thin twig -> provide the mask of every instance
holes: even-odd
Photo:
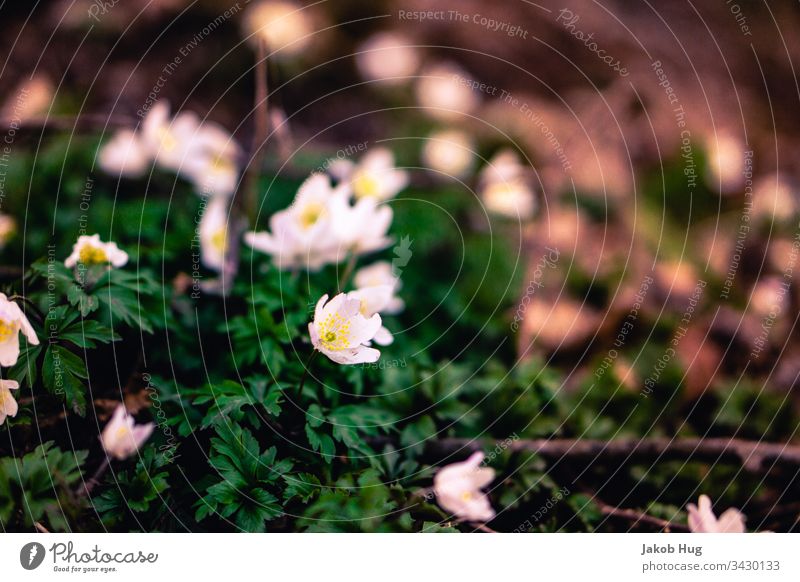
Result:
[[[85,483],[83,491],[79,495],[83,495],[90,496],[92,490],[99,484],[100,480],[110,464],[110,459],[107,455],[90,480]]]
[[[264,146],[269,134],[268,83],[268,61],[266,49],[262,40],[258,45],[257,61],[255,67],[255,86],[254,103],[255,123],[250,150],[249,164],[245,172],[242,186],[245,198],[246,214],[254,226],[258,209],[258,177],[263,164]]]
[[[625,509],[609,505],[594,497],[593,502],[600,508],[602,515],[624,519],[633,522],[631,526],[635,526],[640,523],[644,523],[655,526],[667,532],[676,531],[684,532],[689,531],[686,526],[655,517],[645,513],[632,509]]]
[[[42,524],[38,522],[34,522],[34,526],[36,530],[40,533],[50,533]]]
[[[343,272],[339,280],[337,292],[343,292],[348,284],[357,263],[357,255],[351,252],[349,259]]]
[[[472,527],[473,526],[478,530],[488,533],[500,533],[490,528],[486,525],[481,523],[477,524],[472,523]]]
[[[309,374],[310,367],[316,357],[318,352],[315,348],[306,361],[304,367],[304,371],[299,382],[298,387],[298,394],[302,394],[305,382]]]

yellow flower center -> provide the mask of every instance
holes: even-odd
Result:
[[[235,166],[229,158],[221,156],[217,156],[212,163],[212,170],[218,174],[227,173],[234,170]]]
[[[380,193],[380,181],[372,173],[361,171],[357,173],[352,182],[353,191],[357,199],[358,198],[377,197]]]
[[[11,397],[10,393],[11,392],[5,389],[1,388],[0,389],[0,410],[4,409],[4,406],[7,400]]]
[[[329,315],[318,325],[318,329],[320,340],[324,347],[329,350],[335,351],[349,349],[350,327],[350,323],[337,313]]]
[[[177,148],[178,144],[177,140],[169,129],[165,127],[158,128],[158,136],[161,143],[162,149],[169,152],[173,151]]]
[[[90,245],[85,245],[80,249],[79,256],[79,261],[85,265],[108,263],[108,257],[104,249]]]
[[[462,501],[469,501],[474,498],[472,492],[468,491],[464,491],[463,493],[462,491],[461,497]]]
[[[0,343],[5,342],[17,333],[18,333],[19,325],[17,322],[9,322],[5,320],[0,318]]]
[[[128,437],[131,433],[131,429],[127,426],[122,426],[116,430],[116,436],[118,439],[122,439]]]
[[[226,247],[227,239],[226,227],[223,226],[213,233],[210,240],[212,247],[219,252],[225,252]]]
[[[318,221],[325,213],[325,208],[323,204],[316,202],[307,204],[300,210],[299,217],[299,222],[304,229],[308,229],[315,225]]]

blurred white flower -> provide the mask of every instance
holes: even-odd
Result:
[[[503,150],[494,156],[481,173],[480,186],[481,197],[485,206],[490,212],[511,218],[528,219],[532,217],[536,208],[535,197],[527,175],[528,169],[520,163],[518,155],[511,150]]]
[[[317,303],[313,320],[309,325],[309,331],[314,348],[321,352],[333,361],[340,364],[372,363],[378,360],[381,354],[378,350],[364,345],[374,339],[376,334],[381,327],[381,318],[377,313],[367,318],[360,312],[361,301],[340,293],[329,301],[327,293]]]
[[[790,303],[790,285],[782,276],[765,276],[756,284],[750,295],[750,306],[755,314],[761,317],[775,317],[785,311],[786,304]]]
[[[447,121],[456,120],[473,111],[479,105],[479,98],[475,93],[466,83],[469,79],[469,75],[457,65],[450,63],[441,63],[425,69],[421,74],[416,87],[416,93],[419,104],[427,114],[435,118]]]
[[[390,207],[379,203],[375,198],[362,198],[352,205],[346,197],[337,197],[331,200],[330,208],[331,214],[331,223],[337,244],[338,256],[342,258],[348,255],[356,256],[381,250],[392,244],[393,239],[387,235],[394,215]]]
[[[110,140],[102,146],[98,153],[98,162],[101,169],[107,173],[114,175],[120,175],[128,177],[134,177],[143,175],[152,159],[144,144],[138,137],[134,131],[127,129],[123,129],[114,134]]]
[[[0,214],[0,250],[5,247],[16,232],[16,221],[12,216],[5,214]]]
[[[239,172],[237,157],[241,155],[241,148],[231,135],[220,126],[212,122],[201,122],[197,115],[191,112],[181,112],[171,119],[169,105],[166,101],[159,101],[153,105],[144,120],[140,139],[144,149],[153,160],[160,166],[180,174],[192,181],[198,194],[203,195],[212,195],[216,194],[229,195],[233,193],[238,183]]]
[[[360,312],[364,317],[369,318],[376,314],[388,312],[394,298],[395,300],[393,287],[389,285],[379,285],[359,288],[347,294],[348,299],[357,299],[360,303]],[[393,341],[393,334],[384,326],[382,325],[375,334],[373,340],[378,344],[383,346],[390,345]]]
[[[155,103],[150,110],[142,123],[141,140],[150,156],[161,166],[176,172],[180,171],[200,124],[200,120],[194,113],[184,112],[177,115],[174,119],[170,119],[170,107],[168,102],[162,100]]]
[[[691,503],[687,505],[688,517],[688,523],[690,531],[694,533],[745,533],[745,520],[743,514],[735,508],[731,508],[722,513],[718,520],[713,512],[710,498],[706,495],[700,495],[697,506]]]
[[[28,121],[37,117],[47,115],[52,106],[55,95],[54,87],[50,79],[38,73],[32,78],[25,77],[23,81],[8,93],[3,105],[0,109],[0,117],[14,119],[21,123]]]
[[[11,390],[15,390],[19,388],[19,385],[17,381],[11,380],[0,379],[0,426],[5,422],[6,417],[15,417],[18,411],[18,404],[16,400],[12,395]]]
[[[264,0],[253,4],[246,13],[244,23],[246,35],[253,41],[263,41],[269,51],[278,51],[277,55],[290,56],[297,55],[306,49],[312,39],[313,26],[306,10],[292,2]]]
[[[0,293],[0,366],[12,366],[16,363],[20,353],[19,342],[19,332],[23,333],[30,344],[39,346],[39,339],[24,313],[16,303],[8,300],[5,294]]]
[[[128,255],[117,247],[116,243],[112,242],[105,243],[101,241],[99,235],[81,235],[73,247],[72,253],[65,260],[65,266],[69,268],[74,268],[79,262],[85,266],[109,263],[116,268],[124,266],[128,261]]]
[[[422,155],[423,161],[426,166],[448,177],[461,178],[467,175],[473,165],[474,159],[474,142],[465,132],[457,130],[446,130],[433,133],[427,139],[423,148]]]
[[[358,49],[356,56],[357,66],[363,77],[368,80],[378,81],[389,86],[394,86],[406,83],[411,75],[417,70],[420,60],[418,51],[412,44],[411,40],[398,32],[379,32],[368,38]]]
[[[102,445],[107,454],[119,460],[123,460],[133,455],[150,436],[154,428],[154,423],[135,425],[134,420],[127,412],[123,404],[118,405],[100,437]]]
[[[722,194],[734,193],[743,187],[745,180],[745,171],[747,167],[747,157],[746,146],[742,140],[728,133],[721,132],[708,139],[708,166],[706,180],[709,187],[716,190]]]
[[[401,287],[401,282],[398,276],[395,275],[392,265],[386,261],[378,261],[370,265],[357,270],[354,277],[354,283],[357,288],[363,288],[383,286],[390,286],[393,292],[393,296],[386,307],[380,311],[389,314],[396,314],[403,310],[405,305],[402,299],[394,295]]]
[[[295,200],[290,207],[273,215],[270,220],[270,232],[250,232],[245,234],[245,242],[256,250],[273,256],[280,269],[291,269],[301,267],[316,270],[327,264],[338,262],[341,258],[338,239],[333,230],[332,205],[336,199],[340,206],[348,206],[348,192],[340,188],[333,189],[328,178],[322,174],[313,174],[300,186]]]
[[[797,214],[798,206],[793,191],[793,185],[781,176],[775,174],[770,176],[758,179],[754,188],[752,213],[754,218],[769,222],[784,222],[790,220]]]
[[[227,247],[229,198],[222,196],[214,196],[208,201],[199,225],[199,235],[201,251],[201,260],[204,266],[221,273],[225,265]]]
[[[395,167],[394,154],[387,148],[378,147],[371,150],[360,159],[358,165],[348,160],[339,160],[336,164],[332,164],[335,175],[339,180],[348,182],[356,199],[372,198],[381,202],[390,199],[407,186],[409,180],[408,173]]]
[[[494,470],[488,467],[481,467],[484,457],[483,452],[475,452],[466,461],[449,465],[438,471],[434,478],[434,492],[440,506],[464,521],[483,522],[491,520],[495,515],[487,496],[480,490],[491,483],[495,475]]]
[[[194,184],[196,192],[202,196],[230,196],[235,192],[239,182],[239,168],[233,157],[219,153],[207,153],[195,156],[193,155],[184,163],[183,174]]]

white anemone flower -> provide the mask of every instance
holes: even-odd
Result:
[[[223,196],[215,196],[209,200],[203,213],[199,227],[199,233],[201,256],[201,260],[204,266],[221,273],[224,268],[227,249],[229,199]]]
[[[221,154],[211,154],[192,155],[183,166],[183,173],[193,184],[197,193],[203,197],[224,196],[231,196],[237,189],[240,174],[238,165],[232,157]]]
[[[434,478],[434,492],[441,507],[450,512],[460,519],[471,522],[483,522],[491,520],[495,515],[488,498],[481,490],[490,484],[494,478],[495,474],[494,469],[487,467],[481,467],[484,457],[483,452],[475,452],[466,461],[449,465],[438,471]]]
[[[11,380],[0,379],[0,426],[5,422],[6,417],[15,417],[18,411],[18,404],[11,392],[11,390],[16,390],[20,387],[17,381]]]
[[[270,219],[270,232],[250,232],[245,234],[245,242],[254,249],[272,256],[280,269],[306,268],[312,270],[317,270],[327,264],[339,262],[341,258],[339,243],[333,229],[333,201],[338,200],[340,205],[347,205],[348,194],[345,190],[332,188],[329,178],[322,174],[313,174],[300,187],[294,202],[287,209],[275,213]]]
[[[332,226],[340,257],[349,256],[357,256],[382,250],[392,244],[393,239],[387,235],[393,218],[393,212],[390,207],[379,203],[373,198],[362,198],[352,205],[344,195],[331,200],[330,210],[332,214]]]
[[[380,356],[380,351],[366,345],[374,339],[381,326],[381,315],[375,314],[366,318],[361,312],[361,301],[350,297],[346,294],[340,293],[328,301],[328,294],[324,295],[317,303],[313,320],[309,325],[309,331],[313,347],[338,364],[376,363]]]
[[[357,299],[360,303],[360,311],[367,319],[376,314],[385,313],[395,298],[393,286],[388,285],[380,285],[361,288],[352,291],[347,294],[348,299]],[[373,339],[375,343],[384,346],[389,345],[394,342],[393,334],[384,326],[382,325],[375,334]]]
[[[149,154],[160,166],[176,172],[180,172],[191,146],[193,138],[197,133],[201,121],[194,113],[184,112],[177,115],[173,120],[170,116],[170,107],[167,101],[158,101],[152,107],[143,121],[141,133],[141,140]]]
[[[360,46],[356,55],[356,61],[359,71],[365,79],[379,82],[384,85],[393,87],[406,83],[418,68],[420,60],[418,50],[412,45],[412,41],[403,35],[396,32],[387,31],[377,33],[371,36]]]
[[[251,5],[246,14],[244,23],[245,31],[249,38],[255,41],[264,41],[269,51],[277,51],[278,56],[296,56],[306,49],[312,39],[313,28],[311,19],[305,9],[291,2],[279,0],[278,1],[264,0]]]
[[[467,133],[457,130],[445,130],[433,133],[427,139],[423,148],[422,155],[423,161],[426,166],[450,178],[464,178],[472,168],[475,159],[474,150],[474,143]]]
[[[65,266],[69,268],[74,268],[79,263],[87,267],[92,265],[105,264],[109,264],[115,268],[119,268],[125,265],[128,261],[128,257],[127,253],[119,249],[115,242],[102,242],[98,234],[92,235],[81,235],[73,247],[72,252],[65,261]]]
[[[358,164],[345,160],[339,160],[335,167],[335,174],[338,179],[348,182],[354,196],[358,200],[370,198],[379,201],[384,201],[393,197],[408,185],[409,179],[407,172],[396,168],[394,156],[390,149],[380,147],[371,150],[361,158]]]
[[[479,104],[479,99],[475,92],[466,84],[471,79],[469,75],[457,65],[450,63],[441,63],[425,69],[421,74],[416,87],[416,94],[419,103],[427,115],[446,121],[451,121],[459,119],[475,110]]]
[[[101,147],[98,154],[98,162],[101,169],[107,173],[129,177],[141,176],[146,170],[152,159],[145,145],[133,130],[123,129],[114,134],[110,140]]]
[[[364,288],[384,286],[389,286],[392,290],[392,298],[380,312],[388,314],[395,314],[400,312],[404,309],[405,305],[402,299],[394,295],[401,287],[401,282],[398,276],[394,272],[393,266],[387,261],[378,261],[356,271],[354,278],[354,283],[357,288]]]
[[[180,174],[193,182],[198,193],[202,195],[222,194],[229,195],[233,193],[238,182],[239,172],[237,157],[241,155],[241,147],[224,128],[213,122],[202,122],[196,114],[191,112],[181,112],[171,119],[169,103],[165,101],[159,101],[150,110],[144,120],[141,133],[141,142],[148,153],[160,166]]]
[[[107,454],[119,460],[123,460],[133,455],[150,436],[154,428],[154,423],[135,425],[134,420],[127,412],[123,404],[119,404],[115,410],[110,420],[104,429],[100,437],[101,443]]]
[[[694,533],[745,533],[745,520],[743,514],[735,508],[731,508],[722,513],[718,519],[712,511],[712,504],[710,498],[706,495],[701,495],[698,501],[698,505],[688,504],[687,508],[688,512],[688,523],[690,531]]]
[[[516,153],[510,150],[503,150],[493,157],[481,173],[480,186],[481,197],[486,208],[492,213],[511,218],[528,219],[532,217],[536,209],[535,197],[527,175],[528,169],[520,163],[519,158]]]
[[[39,345],[39,339],[22,310],[15,302],[9,301],[5,294],[0,293],[0,366],[13,366],[17,361],[20,353],[19,340],[19,333],[22,332],[30,344]]]

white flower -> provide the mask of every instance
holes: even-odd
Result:
[[[536,210],[535,197],[528,180],[526,167],[521,164],[516,153],[510,150],[503,150],[492,158],[487,166],[481,173],[481,196],[484,204],[490,212],[512,218],[525,219],[531,218]]]
[[[381,318],[376,313],[367,319],[360,311],[361,301],[351,298],[341,292],[329,301],[327,293],[318,302],[315,309],[314,320],[308,325],[313,347],[338,364],[372,363],[378,360],[381,352],[365,345],[373,339],[381,326]]]
[[[373,198],[361,198],[353,206],[345,196],[332,198],[330,206],[332,227],[340,258],[347,255],[356,256],[381,250],[392,244],[393,240],[388,234],[394,213],[390,207],[380,204]]]
[[[357,66],[363,77],[390,86],[396,86],[407,82],[409,77],[416,71],[419,65],[419,55],[417,50],[412,44],[410,40],[401,34],[393,32],[380,32],[373,35],[359,47],[356,57]]]
[[[706,174],[706,182],[710,188],[715,189],[723,195],[737,193],[742,189],[745,183],[745,175],[748,165],[747,161],[748,153],[744,141],[728,132],[722,132],[708,138],[708,166]]]
[[[100,437],[101,443],[107,454],[119,460],[127,458],[135,453],[139,448],[152,434],[154,427],[153,422],[141,425],[135,425],[134,420],[126,411],[124,405],[120,404],[115,410],[110,420],[104,429]]]
[[[434,478],[434,492],[441,507],[463,520],[468,521],[483,522],[491,520],[495,515],[487,496],[480,490],[491,483],[495,475],[494,470],[488,467],[481,467],[484,457],[483,452],[475,452],[466,461],[449,465],[438,471]]]
[[[268,51],[278,51],[278,55],[292,56],[301,53],[308,45],[312,38],[313,31],[311,21],[304,9],[288,1],[267,1],[254,3],[248,10],[245,17],[245,31],[249,38],[265,41]]]
[[[347,160],[340,160],[335,167],[335,171],[338,178],[349,182],[353,194],[357,200],[368,198],[383,201],[390,199],[407,186],[409,180],[408,173],[395,167],[394,156],[390,149],[378,147],[372,150],[362,157],[357,165]]]
[[[15,219],[11,216],[6,214],[0,214],[0,249],[4,248],[15,233],[17,228]]]
[[[479,105],[479,99],[472,89],[465,83],[471,80],[469,75],[458,66],[450,62],[433,66],[423,71],[417,83],[416,92],[419,103],[427,114],[433,117],[447,121],[458,119],[471,112]]]
[[[170,120],[170,109],[167,101],[159,101],[150,110],[144,120],[140,138],[145,150],[160,166],[180,174],[193,182],[198,193],[202,195],[222,194],[229,195],[233,193],[238,182],[239,170],[236,159],[241,153],[241,148],[228,132],[213,122],[201,122],[197,115],[191,112],[182,112]]]
[[[295,200],[290,207],[273,215],[270,220],[270,232],[250,232],[245,234],[245,242],[254,249],[273,256],[279,268],[288,269],[301,267],[316,270],[327,264],[337,262],[341,259],[339,242],[333,230],[332,204],[334,200],[339,200],[339,206],[348,205],[346,190],[332,188],[327,176],[320,174],[314,174],[305,181],[299,189]]]
[[[161,166],[176,172],[180,172],[193,138],[196,134],[201,121],[195,114],[188,112],[178,114],[174,119],[170,119],[170,108],[167,101],[158,101],[152,107],[143,121],[141,133],[141,140],[150,156]]]
[[[386,312],[395,298],[394,295],[393,287],[389,285],[374,286],[359,288],[347,294],[348,299],[357,299],[360,303],[359,312],[368,319],[376,314]],[[373,337],[375,343],[383,346],[390,345],[393,341],[393,337],[390,331],[382,325]]]
[[[99,235],[81,235],[73,247],[72,253],[65,261],[65,265],[69,268],[75,267],[79,262],[85,266],[109,263],[114,267],[118,268],[124,266],[128,261],[128,255],[117,247],[116,243],[112,242],[105,243],[101,241]]]
[[[205,153],[200,155],[192,155],[183,166],[183,174],[194,184],[196,192],[202,196],[230,196],[235,192],[239,182],[239,168],[233,157],[222,154]]]
[[[422,157],[426,166],[448,177],[463,178],[472,167],[474,159],[474,143],[466,133],[458,130],[447,130],[433,133],[427,139],[423,148]]]
[[[392,290],[393,295],[387,306],[381,310],[382,313],[393,314],[398,313],[404,309],[404,303],[402,299],[394,295],[401,287],[401,282],[398,276],[394,274],[392,265],[386,261],[378,261],[370,265],[357,270],[354,277],[354,283],[357,288],[364,288],[382,286],[390,286]]]
[[[225,263],[227,245],[229,198],[222,196],[215,196],[209,200],[203,213],[199,227],[199,235],[201,251],[201,262],[208,268],[222,273]]]
[[[39,341],[34,330],[25,315],[16,303],[8,300],[5,294],[0,293],[0,366],[11,366],[16,364],[20,352],[19,343],[19,332],[23,333],[31,345],[38,345]]]
[[[798,208],[793,191],[796,187],[785,178],[777,174],[757,179],[752,198],[752,216],[766,223],[775,222],[783,222],[791,220],[798,213]]]
[[[698,505],[688,504],[687,508],[688,512],[688,523],[690,531],[694,533],[745,533],[744,515],[736,509],[731,508],[722,513],[718,520],[713,512],[710,498],[706,494],[699,497]]]
[[[123,129],[114,134],[110,140],[101,147],[98,154],[98,162],[101,169],[110,174],[134,177],[142,175],[152,160],[143,142],[138,137],[134,131],[127,129]]]
[[[17,381],[0,379],[0,426],[5,422],[6,417],[15,417],[18,411],[18,404],[17,402],[11,393],[11,390],[15,390],[20,387]]]

